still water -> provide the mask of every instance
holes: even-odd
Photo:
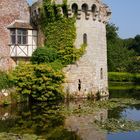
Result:
[[[118,120],[122,119],[124,120],[126,119],[136,121],[140,121],[140,104],[126,105],[125,107],[120,105],[113,109],[101,107],[97,109],[96,107],[96,101],[90,101],[90,103],[85,100],[77,100],[73,101],[69,101],[62,103],[55,103],[49,104],[45,103],[25,104],[12,105],[7,107],[0,108],[0,140],[140,140],[140,130],[134,131],[135,130],[124,132],[120,131],[114,132],[111,130],[101,130],[101,128],[93,123],[96,121],[103,122],[108,119],[114,119]],[[140,90],[136,90],[134,87],[130,89],[114,88],[116,89],[110,88],[110,99],[117,98],[131,98],[140,99]]]

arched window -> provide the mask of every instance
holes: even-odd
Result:
[[[87,34],[85,32],[83,35],[83,44],[87,44]]]
[[[100,71],[100,79],[103,79],[103,68],[101,68]]]
[[[75,3],[71,5],[73,6],[70,8],[72,8],[72,12],[75,14],[79,13],[78,12],[78,5]]]
[[[88,10],[88,6],[85,2],[82,6],[82,11],[86,13],[87,13]]]
[[[94,3],[91,8],[92,10],[92,12],[94,15],[97,9],[96,5]]]

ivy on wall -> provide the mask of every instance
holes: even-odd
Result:
[[[67,14],[67,10],[66,1],[62,4],[60,5],[56,5],[49,0],[44,0],[42,5],[40,17],[38,21],[38,25],[44,34],[45,38],[44,47],[39,48],[34,52],[32,57],[31,60],[33,64],[25,64],[18,67],[17,67],[13,73],[13,77],[11,78],[13,82],[17,88],[18,93],[20,93],[23,95],[27,95],[32,98],[36,100],[43,101],[63,99],[63,89],[62,84],[64,81],[64,74],[62,71],[63,68],[68,65],[74,63],[83,55],[85,51],[86,45],[84,44],[78,49],[74,46],[74,42],[76,38],[76,29],[75,24],[76,20],[75,17],[71,18],[68,18]],[[63,9],[63,14],[61,14],[61,9]]]
[[[65,66],[73,63],[81,57],[85,51],[85,46],[87,45],[82,45],[80,49],[78,49],[74,46],[74,42],[76,38],[76,29],[75,24],[76,20],[75,17],[69,18],[68,19],[67,10],[68,12],[66,2],[65,0],[62,5],[57,5],[53,3],[49,0],[44,0],[41,10],[41,15],[39,21],[38,19],[38,24],[39,24],[45,36],[45,39],[44,46],[49,49],[49,48],[53,48],[57,54],[53,54],[58,57],[57,58],[53,60],[56,61],[60,60],[60,61],[64,67]],[[37,49],[33,55],[32,59],[31,59],[33,63],[40,63],[40,62],[37,61],[40,59],[36,54],[40,54],[37,52],[40,52],[40,49],[41,48]],[[47,63],[49,62],[44,59],[41,63]],[[46,54],[48,57],[47,53]]]

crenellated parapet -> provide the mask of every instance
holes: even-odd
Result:
[[[99,1],[95,0],[97,1],[86,0],[82,1],[79,0],[75,1],[67,1],[69,2],[68,15],[69,17],[73,17],[75,15],[77,18],[77,20],[83,19],[87,20],[92,19],[94,21],[98,20],[97,21],[105,23],[108,22],[109,19],[111,15],[111,12],[108,6],[104,4]]]
[[[111,11],[108,6],[103,3],[99,0],[68,0],[67,2],[68,10],[68,14],[67,12],[68,17],[71,17],[76,16],[77,20],[89,20],[98,21],[103,23],[107,23],[110,18],[111,14]],[[42,4],[42,0],[39,0],[39,1],[32,5],[31,10],[31,15],[34,20],[34,21],[39,17],[41,2]],[[63,4],[63,0],[56,0],[55,3],[58,4]],[[67,13],[64,13],[63,7],[61,8],[60,9],[62,16]]]

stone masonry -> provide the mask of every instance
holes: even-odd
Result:
[[[99,93],[103,96],[108,95],[108,88],[107,65],[107,58],[106,35],[106,24],[109,19],[111,14],[110,10],[107,5],[103,4],[101,0],[67,0],[68,8],[68,18],[73,17],[74,13],[76,16],[76,24],[75,22],[77,36],[74,44],[76,48],[80,48],[83,43],[87,44],[86,50],[85,54],[81,57],[79,61],[72,65],[70,65],[63,69],[65,73],[66,77],[64,85],[64,92],[82,97],[86,97],[88,94],[95,95]],[[39,15],[40,6],[43,0],[39,0],[31,6],[31,18],[30,13],[29,6],[26,0],[1,0],[0,3],[0,69],[6,70],[11,69],[14,62],[10,57],[10,50],[8,45],[10,38],[10,33],[7,27],[11,23],[16,20],[21,20],[29,22],[33,21],[36,26],[35,20]],[[42,45],[44,37],[38,26],[38,44]],[[55,3],[58,4],[62,4],[64,0],[56,0]]]
[[[30,13],[29,6],[26,0],[0,0],[0,69],[3,70],[8,70],[12,68],[12,67],[15,63],[10,57],[10,50],[9,46],[10,40],[10,33],[8,29],[7,30],[7,26],[13,22],[13,21],[18,20],[23,20],[29,22],[30,20]]]
[[[80,60],[73,65],[70,65],[66,68],[64,70],[66,74],[66,82],[64,86],[65,87],[65,91],[67,91],[74,94],[86,97],[88,93],[94,95],[98,93],[102,94],[101,96],[107,95],[108,93],[108,87],[107,66],[107,57],[106,36],[106,22],[107,22],[109,18],[111,13],[108,7],[100,1],[98,0],[68,0],[68,4],[70,8],[69,11],[69,16],[73,16],[74,6],[75,4],[78,7],[76,25],[77,33],[77,37],[75,43],[75,45],[78,49],[84,42],[84,36],[86,33],[87,48],[85,53]],[[79,88],[80,85],[80,90]]]
[[[110,17],[111,13],[109,8],[107,5],[103,4],[101,0],[67,0],[68,8],[68,17],[73,17],[74,13],[75,14],[77,19],[76,22],[76,29],[77,37],[75,41],[75,47],[80,48],[83,43],[87,44],[86,52],[85,53],[80,60],[75,63],[75,64],[67,66],[64,70],[66,77],[64,85],[64,91],[67,93],[72,94],[75,96],[86,97],[87,95],[88,94],[93,95],[97,95],[98,92],[102,96],[108,95],[108,86],[107,65],[107,55],[106,34],[106,24],[108,21]],[[38,0],[33,6],[31,11],[34,16],[34,12],[38,13],[39,6],[42,2],[42,0]],[[64,0],[55,0],[56,4],[62,4]]]

